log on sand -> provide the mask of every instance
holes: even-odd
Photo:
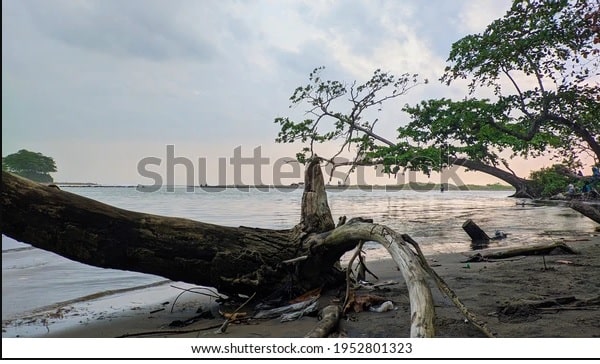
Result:
[[[409,290],[411,317],[411,337],[434,337],[434,308],[425,270],[422,261],[397,232],[385,226],[354,219],[336,228],[329,209],[320,165],[316,159],[307,164],[305,175],[305,186],[299,224],[289,229],[280,230],[221,226],[181,218],[160,216],[121,209],[65,191],[35,183],[3,171],[0,198],[2,209],[1,232],[7,236],[82,263],[100,267],[126,270],[158,275],[173,280],[214,287],[226,295],[242,294],[260,299],[277,295],[283,301],[319,287],[338,286],[344,281],[345,274],[337,268],[340,257],[364,241],[377,241],[386,248],[398,266]]]
[[[551,244],[517,248],[501,251],[491,252],[483,255],[479,253],[469,257],[469,259],[463,262],[477,262],[497,259],[499,260],[521,256],[538,255],[545,256],[543,255],[560,254],[579,254],[577,252],[566,244],[561,242],[556,242]]]

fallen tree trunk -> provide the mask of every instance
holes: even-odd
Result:
[[[100,267],[127,270],[158,275],[174,280],[214,287],[224,294],[244,294],[259,298],[276,295],[285,300],[315,288],[343,282],[345,274],[335,267],[341,256],[362,241],[377,241],[386,248],[398,266],[408,287],[411,313],[411,337],[434,337],[434,306],[423,264],[399,234],[385,226],[359,219],[353,219],[335,228],[328,205],[320,164],[315,160],[307,165],[300,223],[291,229],[277,230],[242,227],[234,228],[199,222],[181,218],[167,217],[124,210],[48,186],[44,186],[3,171],[1,197],[3,215],[1,223],[2,233],[17,240],[80,262]]]
[[[600,224],[600,209],[596,206],[577,201],[572,201],[568,206],[579,212],[585,216],[591,219]]]
[[[293,296],[328,283],[343,282],[344,274],[333,267],[344,252],[353,248],[355,242],[344,242],[324,256],[313,255],[303,244],[309,233],[322,232],[335,228],[327,202],[321,169],[318,163],[311,163],[307,168],[301,223],[292,229],[276,230],[242,227],[227,227],[180,218],[160,216],[116,208],[82,196],[39,184],[3,171],[1,196],[2,212],[1,230],[6,236],[79,262],[99,267],[134,271],[157,275],[173,280],[214,287],[224,294],[239,293],[250,295],[256,293],[258,297],[280,292]],[[281,261],[307,256],[292,269]]]

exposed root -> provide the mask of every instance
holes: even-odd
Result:
[[[436,284],[442,293],[452,300],[455,305],[470,323],[488,337],[495,337],[495,336],[483,321],[477,318],[477,316],[467,309],[467,307],[461,302],[456,294],[434,270],[428,264],[417,242],[412,239],[409,235],[403,233],[402,237],[404,241],[412,245],[415,249],[421,264],[427,273],[435,280]]]

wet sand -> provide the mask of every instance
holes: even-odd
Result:
[[[600,236],[594,234],[586,237],[563,241],[581,254],[516,257],[500,261],[473,263],[464,262],[473,252],[427,256],[429,263],[457,295],[464,305],[482,320],[497,337],[512,338],[583,338],[600,337],[600,305],[598,301],[582,303],[600,297]],[[85,302],[53,307],[29,316],[3,323],[3,337],[30,337],[51,338],[179,337],[284,338],[302,337],[318,324],[317,316],[306,316],[291,322],[280,322],[278,318],[266,320],[247,318],[253,316],[252,303],[239,311],[247,314],[246,318],[230,323],[225,333],[216,332],[224,321],[218,310],[232,312],[236,307],[220,306],[210,297],[180,290],[194,286],[172,282],[142,290],[109,296]],[[367,254],[367,266],[379,279],[367,274],[366,280],[373,284],[388,282],[377,289],[358,288],[357,294],[373,294],[392,301],[394,308],[386,312],[349,312],[341,321],[336,337],[409,337],[410,308],[407,288],[392,259],[370,259]],[[435,323],[437,337],[458,338],[485,337],[481,332],[468,323],[450,299],[441,294],[432,280],[430,285],[434,300],[436,316]],[[344,299],[345,287],[323,292],[318,302],[320,308]],[[536,308],[524,305],[507,307],[526,301],[546,301],[558,298],[564,299],[563,304]]]

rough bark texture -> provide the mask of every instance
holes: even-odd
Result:
[[[322,171],[317,158],[307,165],[305,173],[305,184],[301,208],[301,218],[300,225],[303,232],[307,234],[312,233],[318,233],[333,230],[335,226],[328,203]]]
[[[344,252],[353,248],[346,243],[334,252],[323,256],[314,256],[303,243],[309,233],[320,233],[333,228],[333,221],[327,204],[322,175],[317,161],[307,167],[314,172],[306,179],[311,189],[305,192],[302,223],[291,229],[275,230],[241,227],[227,227],[180,218],[159,216],[116,208],[72,193],[35,183],[3,171],[1,197],[2,211],[1,232],[7,236],[79,262],[100,267],[134,271],[158,275],[173,280],[214,287],[223,293],[257,294],[263,296],[277,292],[292,295],[326,284],[343,280],[343,274],[334,268],[334,264]],[[306,255],[308,258],[297,264],[282,264],[282,261]]]
[[[80,262],[100,267],[127,270],[159,275],[174,280],[214,287],[222,293],[245,293],[264,297],[274,294],[290,297],[330,283],[341,283],[345,275],[335,267],[342,254],[352,249],[361,241],[377,241],[387,249],[399,267],[408,287],[411,307],[411,337],[432,337],[434,333],[434,311],[431,293],[427,284],[427,276],[414,252],[404,243],[400,235],[388,228],[359,218],[335,228],[327,202],[323,178],[318,162],[313,160],[307,167],[305,193],[303,197],[301,222],[291,230],[274,230],[243,227],[236,228],[204,223],[181,218],[165,217],[120,209],[52,187],[41,185],[3,171],[1,198],[3,216],[1,226],[2,233],[17,240]]]

